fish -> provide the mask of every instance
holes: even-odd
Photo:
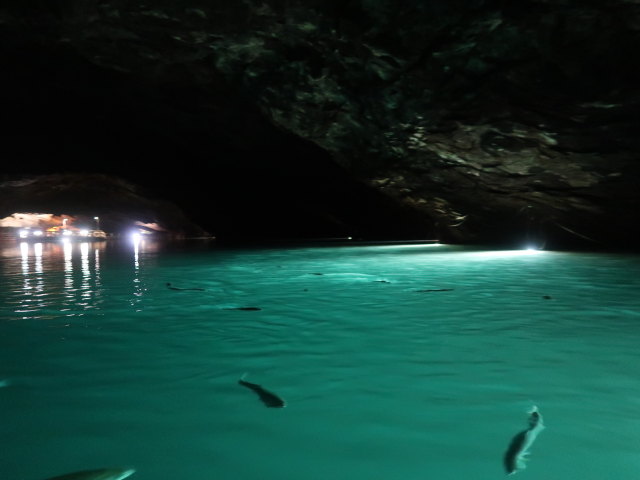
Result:
[[[520,432],[513,437],[504,456],[504,465],[506,472],[510,475],[514,474],[518,471],[526,468],[525,461],[530,448],[541,431],[545,428],[542,417],[535,405],[529,412],[529,428]]]
[[[59,476],[49,478],[46,480],[122,480],[135,473],[135,469],[129,468],[100,468],[102,469],[87,470],[64,474]]]
[[[166,285],[169,289],[173,290],[186,291],[205,291],[205,289],[201,288],[184,288],[176,287],[172,286],[172,284],[167,282]]]
[[[243,386],[253,391],[258,395],[260,399],[267,407],[276,408],[282,408],[286,406],[285,402],[282,398],[275,394],[265,389],[261,386],[244,380],[245,374],[240,379],[238,383]]]
[[[227,308],[222,308],[225,310],[233,310],[252,311],[259,311],[262,309],[258,307],[229,307]]]

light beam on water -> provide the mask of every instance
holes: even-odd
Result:
[[[1,471],[7,480],[40,479],[57,474],[114,465],[133,465],[136,479],[181,478],[285,479],[420,478],[496,478],[503,475],[502,456],[512,436],[527,426],[527,411],[536,403],[548,426],[535,442],[525,475],[532,479],[567,478],[598,480],[612,476],[631,478],[640,474],[637,365],[640,334],[640,259],[635,255],[515,251],[490,252],[448,246],[406,245],[271,249],[211,249],[192,244],[157,245],[147,239],[136,243],[18,245],[2,251],[0,267],[0,412]],[[247,371],[247,379],[287,400],[285,409],[267,409],[254,394],[236,382]]]

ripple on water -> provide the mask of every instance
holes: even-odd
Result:
[[[512,436],[526,425],[526,412],[533,402],[540,407],[548,427],[536,442],[526,474],[544,478],[568,477],[595,480],[612,474],[632,477],[639,467],[632,460],[639,425],[633,420],[640,392],[632,367],[638,362],[640,261],[635,257],[551,253],[531,256],[497,255],[454,249],[367,247],[196,252],[105,250],[83,261],[80,249],[70,253],[79,257],[43,258],[40,273],[32,256],[3,262],[0,347],[0,408],[5,414],[1,435],[7,478],[42,478],[42,465],[55,472],[72,470],[68,462],[135,465],[141,478],[184,477],[187,465],[190,480],[221,478],[334,478],[490,478],[503,474],[502,455]],[[245,372],[250,380],[285,398],[285,409],[266,409],[256,395],[236,383]],[[204,288],[200,291],[170,291],[167,282],[182,288]],[[260,307],[257,311],[225,310],[245,306]]]

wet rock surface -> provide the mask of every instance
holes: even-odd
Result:
[[[155,196],[153,192],[117,177],[101,174],[80,174],[68,173],[21,177],[0,182],[0,219],[5,218],[17,213],[40,213],[72,217],[80,224],[95,225],[94,217],[99,217],[101,227],[110,235],[127,235],[134,231],[142,230],[162,236],[175,237],[198,237],[211,235],[194,222],[178,207],[170,202]]]
[[[257,172],[246,191],[264,194],[273,189],[260,184],[261,172],[281,170],[275,190],[290,189],[272,207],[304,203],[294,214],[308,224],[331,225],[334,232],[374,231],[375,219],[361,220],[367,199],[376,197],[386,229],[414,223],[402,232],[461,242],[516,242],[632,246],[640,207],[639,146],[640,70],[635,52],[640,42],[640,1],[626,0],[603,2],[529,0],[512,4],[496,1],[398,2],[386,1],[164,1],[142,2],[69,0],[0,6],[0,33],[5,43],[3,56],[17,73],[4,94],[10,97],[20,83],[20,67],[36,68],[39,82],[51,84],[93,102],[95,112],[109,112],[109,105],[128,105],[133,116],[122,121],[153,142],[160,136],[186,158],[173,178],[199,177],[205,171],[218,178],[221,194],[213,203],[229,199],[223,183],[247,181],[247,171]],[[337,187],[315,205],[299,186],[319,177]],[[358,186],[359,208],[348,214],[349,190]],[[140,147],[140,165],[152,166],[154,159],[144,155],[145,147]],[[208,197],[183,194],[187,207]],[[110,167],[119,174],[125,169],[117,159]],[[111,101],[102,98],[99,85],[106,85]],[[404,211],[398,225],[388,219]],[[123,136],[122,131],[111,125],[113,134]],[[123,111],[113,107],[114,118]]]

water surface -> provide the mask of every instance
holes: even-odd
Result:
[[[517,475],[531,479],[565,479],[639,478],[640,472],[640,256],[616,254],[469,250],[461,247],[417,245],[351,246],[251,249],[224,249],[196,243],[162,245],[147,241],[135,244],[125,241],[90,244],[6,244],[0,256],[0,443],[0,477],[7,480],[37,480],[72,471],[107,466],[130,466],[138,469],[132,479],[338,480],[357,479],[497,479],[505,475],[501,459],[512,437],[527,426],[527,410],[536,403],[547,426],[533,446],[528,468]],[[236,383],[247,372],[247,378],[286,399],[287,408],[267,408],[254,393]],[[169,290],[167,282],[178,288],[201,290]]]

